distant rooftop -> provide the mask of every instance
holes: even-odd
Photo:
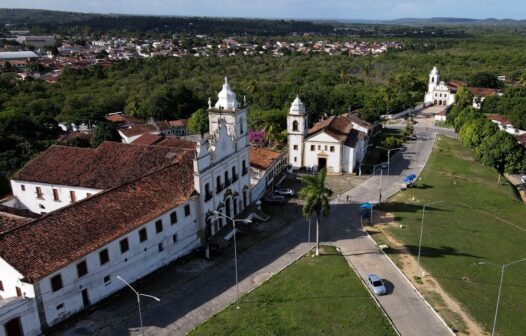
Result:
[[[35,52],[31,51],[11,51],[9,52],[0,52],[0,60],[22,59],[29,58],[39,58],[39,57]]]

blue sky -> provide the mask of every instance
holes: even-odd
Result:
[[[526,19],[526,0],[366,0],[0,0],[0,8],[32,8],[86,12],[167,15],[212,16],[237,17],[294,18],[385,19],[392,19],[406,17],[417,17],[421,18],[436,17],[501,18]]]

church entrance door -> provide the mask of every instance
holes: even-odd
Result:
[[[327,159],[325,158],[318,158],[318,170],[320,170],[326,167],[327,161]]]

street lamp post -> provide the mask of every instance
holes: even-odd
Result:
[[[386,175],[390,176],[390,152],[393,150],[401,150],[405,148],[401,147],[397,148],[392,148],[390,149],[378,146],[377,148],[378,148],[382,149],[387,150],[387,154],[388,158],[387,162],[388,166],[388,174]]]
[[[307,252],[310,252],[310,248],[311,234],[311,220],[312,216],[309,216],[308,225],[308,248]]]
[[[420,268],[419,264],[421,253],[421,249],[423,234],[424,220],[426,205],[426,203],[423,204],[422,213],[421,226],[419,242],[418,254],[417,261],[417,266],[416,275],[418,278],[419,274],[419,268]],[[441,203],[445,201],[437,201],[429,204],[428,205],[436,204],[437,203]]]
[[[364,150],[372,146],[374,146],[374,144],[370,144],[366,146],[364,146],[362,147],[361,154],[361,158],[359,168],[359,176],[363,175],[362,174],[362,163],[364,159]]]
[[[500,266],[501,268],[501,272],[499,288],[496,306],[494,319],[492,332],[492,336],[494,336],[496,331],[496,325],[499,308],[499,306],[501,294],[503,283],[504,274],[507,267],[512,265],[515,264],[526,261],[526,258],[518,260],[516,260],[507,264],[499,264],[488,262],[479,262],[479,265],[491,265]]]
[[[142,318],[141,307],[140,300],[140,296],[143,296],[151,298],[157,301],[159,303],[160,299],[154,296],[140,293],[131,286],[128,282],[118,275],[116,277],[127,285],[136,295],[138,304],[138,308],[140,323],[140,330],[142,335],[144,336],[144,332]]]
[[[213,211],[214,214],[232,221],[234,233],[233,237],[234,241],[234,250],[235,272],[236,289],[237,295],[237,309],[239,309],[240,308],[239,303],[240,295],[239,297],[238,275],[237,255],[236,236],[237,230],[236,226],[236,222],[238,222],[251,223],[252,221],[244,219],[234,219],[218,211]]]

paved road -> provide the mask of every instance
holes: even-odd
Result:
[[[333,200],[331,214],[322,224],[321,241],[337,244],[363,279],[372,271],[387,279],[390,294],[379,298],[380,303],[396,327],[403,336],[420,335],[450,335],[449,330],[420,296],[396,267],[383,253],[379,251],[374,243],[363,231],[358,216],[358,202],[377,200],[380,176],[373,176],[348,192],[354,204],[342,204]],[[172,293],[163,297],[161,303],[152,304],[142,311],[146,335],[183,335],[228,305],[235,301],[236,295],[234,280],[234,271],[232,262],[227,262],[214,268]],[[240,292],[248,292],[301,256],[307,251],[307,225],[303,219],[298,219],[277,234],[238,256],[240,277]],[[390,169],[390,177],[382,176],[383,198],[398,191],[400,186],[401,176],[409,172],[418,173],[424,166],[431,151],[434,137],[427,128],[416,128],[419,140],[410,142],[402,155],[398,155],[393,159]],[[98,335],[139,335],[137,317],[133,316],[123,321],[116,321],[115,325],[100,331]],[[314,237],[314,227],[310,236]],[[345,199],[346,193],[340,199]]]
[[[375,175],[347,193],[340,199],[345,199],[348,194],[351,198],[353,205],[335,204],[331,213],[331,220],[334,225],[321,236],[322,240],[331,240],[340,247],[343,253],[355,268],[364,281],[369,273],[375,273],[385,279],[389,295],[378,297],[379,302],[402,336],[439,335],[448,335],[452,334],[444,323],[399,270],[377,247],[362,229],[359,217],[359,203],[372,201],[377,204],[380,193],[380,183],[382,187],[382,199],[386,199],[399,191],[402,177],[410,173],[419,174],[425,165],[431,152],[435,136],[426,128],[415,128],[419,140],[408,143],[405,151],[401,153],[392,161],[389,176],[381,175]],[[341,224],[349,221],[351,217],[350,227]]]

